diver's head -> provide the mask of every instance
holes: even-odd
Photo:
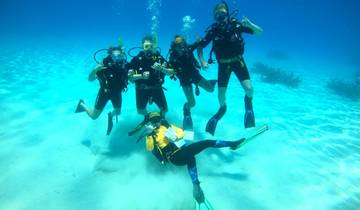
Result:
[[[187,44],[185,38],[180,35],[176,35],[174,40],[173,43],[172,47],[174,51],[175,51],[181,56],[186,53],[186,48]]]
[[[110,47],[108,50],[108,54],[110,55],[113,62],[115,63],[119,63],[123,61],[124,61],[125,58],[123,49],[120,47]]]
[[[120,49],[116,49],[112,51],[111,56],[112,60],[116,63],[123,61],[124,58],[123,55],[122,51],[118,50]]]
[[[155,41],[153,36],[149,35],[145,36],[142,40],[143,50],[146,52],[152,52],[154,49],[154,41]]]
[[[162,122],[163,118],[159,112],[150,112],[146,117],[147,124],[146,122],[146,124],[147,128],[151,128],[154,129],[160,126],[161,122]]]
[[[227,14],[229,13],[227,4],[224,2],[222,2],[218,4],[214,7],[213,13],[215,21],[220,24],[226,24],[228,20],[229,15]]]

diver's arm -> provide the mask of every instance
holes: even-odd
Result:
[[[157,62],[152,65],[152,68],[157,71],[159,71],[169,76],[171,76],[177,73],[175,71],[173,68],[169,68],[167,64],[165,63],[165,59],[163,59],[162,62],[162,64]]]
[[[214,35],[214,31],[212,29],[210,30],[209,30],[203,39],[198,39],[197,43],[197,50],[198,58],[200,62],[202,68],[208,68],[208,64],[205,60],[203,54],[203,50],[212,40]]]
[[[172,68],[168,68],[164,66],[162,66],[161,71],[163,73],[167,75],[167,76],[171,76],[175,74],[176,73],[174,69]]]
[[[201,48],[205,48],[213,39],[215,35],[214,29],[212,25],[210,29],[210,30],[207,31],[205,37],[203,38],[198,38],[197,41],[198,46],[203,47]]]
[[[149,73],[150,72],[146,71],[141,74],[136,73],[135,71],[131,69],[130,71],[129,69],[128,75],[129,81],[132,82],[136,81],[137,80],[144,79],[148,79],[149,77]]]
[[[93,81],[97,79],[96,73],[101,70],[105,68],[103,65],[97,65],[90,73],[88,76],[88,81],[92,82]]]
[[[203,47],[199,46],[197,49],[198,58],[200,62],[201,67],[206,69],[208,68],[208,64],[205,60],[203,54]]]
[[[246,27],[252,30],[253,32],[253,34],[259,34],[263,32],[263,29],[259,26],[250,21],[247,17],[243,17],[243,19],[241,21],[241,25],[244,27]]]

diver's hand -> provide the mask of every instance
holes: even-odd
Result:
[[[201,61],[201,67],[204,71],[205,70],[209,68],[209,64],[205,61]]]
[[[128,75],[131,76],[135,74],[135,71],[131,69],[128,71]]]
[[[150,76],[150,72],[149,71],[145,71],[144,73],[143,71],[142,78],[145,79],[149,79]]]
[[[244,15],[241,21],[242,26],[246,27],[250,27],[252,24],[250,20],[245,16]]]
[[[152,67],[154,70],[162,72],[161,71],[163,70],[163,66],[161,64],[156,62],[156,63],[153,64]]]
[[[247,27],[252,29],[254,33],[255,34],[259,34],[263,32],[263,29],[259,26],[250,21],[247,17],[243,16],[243,19],[241,20],[241,24],[243,27]]]

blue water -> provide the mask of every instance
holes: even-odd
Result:
[[[78,100],[82,98],[92,106],[98,90],[97,82],[89,83],[86,77],[95,64],[92,57],[94,51],[116,44],[120,36],[127,49],[141,45],[141,38],[155,28],[159,37],[159,44],[165,57],[174,35],[182,32],[184,16],[189,15],[196,21],[188,31],[191,40],[203,36],[206,29],[213,22],[212,10],[217,1],[167,1],[149,0],[129,1],[125,0],[85,1],[5,0],[0,3],[0,209],[22,210],[55,209],[64,210],[71,209],[145,209],[195,209],[190,180],[185,167],[161,166],[144,148],[143,142],[136,144],[136,137],[127,137],[127,133],[143,118],[136,114],[134,85],[123,96],[122,113],[110,136],[106,136],[106,114],[112,107],[108,104],[103,114],[94,122],[85,115],[72,114]],[[255,90],[254,105],[257,124],[269,124],[270,130],[236,152],[226,150],[207,150],[197,157],[199,176],[204,193],[216,210],[280,210],[284,209],[304,210],[360,210],[360,100],[354,100],[335,94],[326,87],[326,82],[334,78],[350,82],[354,79],[354,73],[360,71],[360,27],[359,2],[354,0],[310,1],[306,0],[234,1],[228,0],[231,9],[239,8],[238,18],[245,16],[263,28],[264,32],[257,36],[245,35],[246,45],[245,57]],[[215,138],[204,131],[207,120],[218,110],[217,92],[211,93],[202,92],[193,111],[195,139],[217,138],[233,140],[252,132],[242,127],[243,107],[243,90],[236,79],[232,76],[227,94],[228,112],[220,122]],[[300,75],[303,81],[298,88],[291,88],[278,84],[265,83],[261,75],[253,73],[251,66],[257,61]],[[169,105],[168,119],[175,124],[182,125],[182,108],[185,98],[178,83],[167,79],[165,85],[168,90],[166,94]],[[208,71],[201,72],[205,78],[216,79],[217,68],[213,64]],[[157,26],[150,20],[153,15],[158,18]],[[284,56],[271,57],[269,52]]]

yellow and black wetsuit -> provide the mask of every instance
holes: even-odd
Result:
[[[175,165],[180,166],[187,165],[188,171],[192,181],[194,184],[198,184],[199,182],[197,173],[195,155],[196,155],[205,149],[211,147],[215,148],[228,147],[235,147],[242,142],[240,141],[234,141],[212,140],[208,140],[198,141],[194,143],[180,147],[181,148],[177,147],[175,143],[169,139],[165,134],[167,129],[171,128],[175,131],[176,139],[173,141],[181,141],[185,135],[185,133],[182,129],[177,127],[173,125],[164,125],[162,124],[157,128],[150,134],[146,138],[146,146],[147,150],[152,152],[162,163],[169,162],[173,163]]]
[[[148,151],[152,151],[153,154],[163,163],[164,163],[170,160],[171,156],[177,152],[180,148],[179,148],[170,140],[166,137],[165,133],[167,129],[172,128],[175,132],[176,138],[175,142],[180,140],[184,137],[185,133],[182,129],[177,127],[173,125],[169,125],[169,128],[165,125],[160,125],[159,127],[154,130],[151,134],[146,137],[146,147]]]

